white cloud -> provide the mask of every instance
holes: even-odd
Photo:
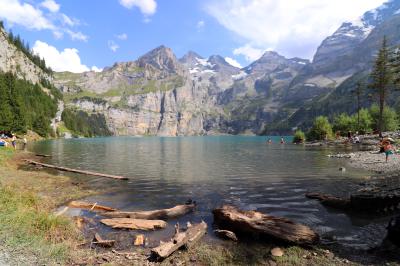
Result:
[[[61,14],[61,19],[63,24],[66,25],[70,26],[71,27],[75,26],[77,23],[77,21],[75,21],[66,15],[65,14]]]
[[[51,12],[55,13],[59,11],[60,7],[60,5],[53,0],[46,0],[44,1],[40,4],[40,5],[44,7],[50,11]]]
[[[3,20],[10,24],[11,26],[15,24],[22,26],[30,30],[48,30],[52,31],[54,38],[59,39],[63,38],[64,34],[68,34],[72,40],[88,41],[88,36],[80,32],[73,31],[69,28],[80,24],[79,20],[71,18],[64,14],[59,12],[61,6],[53,0],[46,0],[42,2],[36,7],[32,6],[31,4],[22,2],[19,0],[0,0],[0,20]],[[38,8],[42,6],[42,9]],[[47,9],[49,12],[45,12]]]
[[[119,45],[113,41],[111,40],[108,41],[108,46],[110,49],[111,50],[114,52],[115,52],[119,49]]]
[[[198,31],[201,31],[205,26],[205,22],[203,20],[199,20],[201,21],[198,21],[196,26]]]
[[[155,0],[119,0],[119,3],[123,6],[129,9],[130,9],[135,6],[136,7],[138,7],[142,13],[146,16],[148,16],[152,15],[156,12],[157,6],[157,4]]]
[[[128,35],[125,33],[123,33],[116,36],[116,37],[121,40],[127,40],[128,39]]]
[[[224,58],[226,62],[233,66],[238,68],[242,68],[241,64],[237,61],[235,59],[228,57],[226,57]]]
[[[91,71],[98,72],[102,72],[103,70],[103,68],[99,68],[95,66],[92,66],[91,69]]]
[[[66,29],[66,33],[70,36],[72,40],[77,40],[87,42],[89,37],[84,34],[80,32],[75,32],[68,29]]]
[[[248,44],[245,44],[247,45],[234,49],[233,54],[236,55],[243,55],[247,61],[252,62],[250,61],[254,61],[258,59],[262,56],[265,51],[266,50],[255,48]]]
[[[50,45],[44,42],[37,40],[34,45],[33,50],[34,52],[45,59],[47,65],[49,65],[53,70],[58,71],[68,71],[72,72],[77,73],[85,72],[91,70],[87,66],[81,63],[81,61],[78,50],[74,48],[66,48],[62,51],[58,51],[56,47]],[[97,67],[93,66],[92,69],[98,69]]]
[[[50,30],[54,30],[56,28],[51,21],[46,18],[41,10],[36,8],[31,5],[27,3],[21,4],[18,0],[0,0],[0,19],[6,19],[9,23],[14,24],[18,24],[23,26],[29,29],[42,30],[46,29]]]
[[[271,48],[288,56],[300,56],[310,58],[313,54],[320,43],[325,37],[333,33],[344,21],[351,20],[359,16],[368,10],[377,7],[386,0],[362,0],[358,1],[340,0],[333,1],[309,0],[296,1],[290,0],[226,0],[214,1],[208,0],[205,7],[206,11],[212,16],[216,18],[219,23],[245,40],[247,47],[264,50],[268,48]]]

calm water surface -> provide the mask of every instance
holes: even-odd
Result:
[[[125,210],[147,210],[170,207],[183,203],[189,198],[198,201],[198,208],[194,213],[178,218],[180,222],[205,220],[209,225],[213,224],[211,210],[225,203],[232,204],[244,209],[254,209],[274,215],[283,216],[308,225],[324,236],[334,235],[341,244],[362,248],[374,245],[384,235],[387,218],[372,219],[348,215],[324,208],[317,201],[305,199],[304,194],[309,191],[320,191],[345,196],[369,173],[349,168],[344,174],[337,169],[345,163],[340,160],[328,158],[329,150],[289,144],[278,144],[279,137],[274,139],[275,144],[267,145],[265,137],[240,137],[224,136],[220,137],[182,137],[172,138],[150,137],[120,137],[85,139],[54,140],[35,143],[30,147],[33,151],[52,155],[47,161],[54,164],[69,167],[125,176],[130,178],[127,182],[93,177],[79,176],[95,188],[111,188],[113,192],[87,198],[93,201]],[[168,222],[171,226],[165,230],[151,233],[150,237],[161,237],[172,234],[172,225],[177,221]]]

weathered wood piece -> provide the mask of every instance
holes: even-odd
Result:
[[[106,240],[101,237],[98,233],[95,233],[94,238],[92,242],[92,243],[102,247],[109,248],[114,246],[115,242],[115,240]]]
[[[41,154],[35,154],[35,156],[39,157],[43,157],[47,158],[51,157],[51,155]]]
[[[229,240],[236,241],[234,242],[238,241],[238,239],[235,233],[231,231],[225,230],[220,230],[218,229],[213,231],[218,237]]]
[[[157,247],[152,249],[151,252],[152,257],[157,260],[162,260],[168,257],[174,252],[180,248],[183,247],[189,248],[193,246],[197,241],[203,237],[206,232],[207,228],[207,224],[203,221],[201,223],[193,225],[189,224],[186,231],[180,232],[178,223],[175,227],[175,234],[171,240],[167,242],[160,242],[160,245]]]
[[[93,203],[82,201],[72,201],[68,203],[68,207],[73,208],[87,209],[91,211],[96,211],[111,212],[116,211],[116,209],[109,207],[97,204],[98,203]]]
[[[143,234],[139,234],[138,236],[137,234],[134,240],[134,245],[137,246],[141,246],[145,245],[145,236]]]
[[[221,226],[225,226],[235,232],[250,233],[254,233],[259,235],[270,236],[284,241],[290,243],[302,245],[307,245],[314,244],[319,241],[319,235],[307,226],[296,223],[286,218],[272,216],[255,211],[246,211],[240,210],[232,206],[226,205],[221,208],[213,210],[214,218],[215,222]]]
[[[58,166],[42,163],[27,159],[24,160],[30,164],[36,165],[48,168],[55,169],[62,171],[70,172],[88,175],[104,177],[121,180],[127,180],[128,178],[121,176],[106,174],[88,171],[81,170],[69,168]]]
[[[100,222],[106,225],[116,229],[121,229],[142,230],[153,230],[166,228],[167,224],[165,221],[159,220],[148,220],[142,219],[122,218],[115,218],[111,219],[102,219]]]
[[[151,220],[156,219],[168,219],[178,217],[186,214],[194,210],[194,209],[196,205],[194,204],[187,204],[183,205],[178,205],[172,208],[149,211],[127,212],[119,211],[107,212],[102,214],[103,216],[115,218],[124,218],[143,219],[147,219]]]
[[[320,201],[323,205],[335,208],[343,209],[347,209],[351,207],[350,202],[350,200],[348,199],[339,198],[328,194],[316,193],[308,193],[307,192],[306,197],[312,199],[316,199]]]

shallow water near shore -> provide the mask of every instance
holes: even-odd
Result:
[[[253,209],[273,215],[285,217],[310,226],[325,238],[333,235],[341,245],[364,249],[377,245],[383,239],[388,218],[361,217],[327,209],[317,201],[306,199],[304,193],[311,191],[319,191],[347,197],[370,173],[346,166],[347,172],[339,172],[339,167],[345,166],[345,161],[325,156],[336,151],[317,147],[308,148],[301,145],[286,144],[280,145],[278,136],[273,138],[274,144],[266,144],[267,137],[221,136],[219,137],[119,137],[84,139],[50,140],[33,143],[28,148],[37,153],[53,155],[51,158],[44,158],[46,162],[62,166],[124,176],[128,177],[129,181],[122,181],[96,177],[80,176],[81,180],[96,188],[112,188],[112,193],[88,197],[87,200],[128,211],[167,208],[183,203],[190,199],[197,201],[198,205],[196,211],[178,219],[179,223],[206,221],[209,226],[208,238],[214,238],[212,231],[212,209],[225,204],[232,204],[244,209]],[[173,233],[173,226],[177,220],[171,220],[167,229],[146,233],[150,240],[168,239]],[[118,232],[100,225],[99,230],[111,234]],[[93,216],[87,212],[71,214]]]

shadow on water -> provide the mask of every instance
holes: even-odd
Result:
[[[374,218],[357,216],[327,209],[317,201],[306,199],[304,194],[311,191],[319,191],[347,197],[369,173],[346,166],[347,172],[340,172],[338,168],[344,166],[345,161],[338,159],[332,159],[325,156],[336,150],[321,148],[308,148],[301,145],[277,144],[278,138],[274,139],[275,144],[266,144],[266,137],[240,137],[224,136],[222,137],[184,137],[170,138],[148,137],[118,137],[87,139],[53,140],[34,143],[29,148],[34,152],[53,155],[43,160],[56,165],[130,177],[128,181],[119,181],[100,178],[82,176],[76,177],[94,188],[111,189],[109,193],[88,197],[87,200],[128,211],[160,209],[184,203],[189,198],[199,202],[196,211],[178,219],[170,220],[165,230],[145,233],[151,243],[163,239],[169,239],[173,232],[173,226],[177,221],[185,225],[187,221],[198,222],[204,219],[210,226],[213,222],[211,210],[224,204],[232,204],[246,210],[253,209],[273,215],[285,217],[310,226],[323,236],[334,236],[338,245],[351,249],[367,250],[382,243],[389,217]],[[83,211],[77,211],[72,215],[84,215],[97,220],[102,217]],[[100,231],[113,235],[118,232],[101,225],[97,225]],[[208,239],[214,241],[212,227],[209,226]]]

